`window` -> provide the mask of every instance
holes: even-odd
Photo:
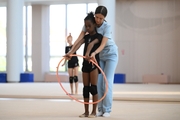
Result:
[[[0,13],[1,17],[0,22],[0,49],[1,47],[0,54],[0,71],[6,71],[6,45],[7,47],[6,42],[6,38],[7,40],[6,35],[6,7],[0,7]]]
[[[86,13],[92,11],[94,11],[97,6],[97,3],[91,3],[87,4],[85,3],[83,4],[69,4],[51,5],[50,8],[50,71],[55,72],[58,64],[62,57],[65,53],[65,46],[67,45],[66,40],[66,36],[70,33],[72,34],[73,38],[73,42],[77,39],[82,29],[84,22],[84,18],[86,17]],[[32,32],[31,34],[32,28],[32,7],[30,6],[25,6],[24,9],[23,19],[24,21],[24,27],[23,31],[24,31],[23,35],[24,35],[23,39],[24,43],[24,64],[23,62],[24,67],[24,71],[32,71],[32,58],[31,60],[32,52]],[[6,71],[6,46],[7,48],[6,40],[7,42],[6,33],[6,7],[0,7],[0,13],[1,17],[0,22],[0,46],[1,50],[0,51],[0,71]],[[77,51],[77,54],[83,55],[83,46]],[[80,62],[79,61],[80,69],[81,69],[82,62],[82,58],[79,58]],[[59,71],[66,71],[66,67],[61,67]]]
[[[66,6],[64,5],[51,5],[50,8],[50,71],[56,71],[56,66],[57,68],[58,63],[62,58],[62,57],[64,54],[65,49],[65,45],[66,27]],[[60,71],[65,71],[65,67],[59,67],[61,68]]]
[[[25,47],[24,56],[28,55],[27,56],[28,60],[24,59],[24,71],[31,71],[32,69],[31,52],[31,45],[32,47],[31,43],[32,39],[31,41],[31,10],[32,12],[31,7],[32,6],[28,6],[27,9],[27,18],[28,18],[26,21],[26,7],[24,7],[24,11],[23,18],[25,24],[24,27],[23,32],[24,30],[24,38],[23,36],[24,44],[24,49]],[[6,16],[7,12],[6,11],[6,7],[0,7],[0,13],[1,17],[0,22],[0,49],[1,47],[0,54],[0,71],[6,71],[6,53],[7,47],[6,40],[7,42],[6,33]],[[26,27],[26,22],[28,22],[27,25]],[[26,42],[26,38],[27,40],[27,45]],[[27,61],[27,65],[26,63]],[[27,32],[26,31],[27,29]],[[26,35],[27,34],[27,37]]]
[[[24,28],[23,30],[24,34],[23,32],[24,38],[23,37],[24,45],[24,65],[23,63],[24,67],[23,66],[25,72],[26,71],[32,71],[32,55],[31,57],[32,53],[32,7],[30,6],[24,6],[24,12],[23,16],[24,24]]]
[[[70,32],[73,38],[73,42],[77,39],[82,29],[84,22],[84,18],[85,18],[87,14],[86,15],[87,12],[94,11],[97,6],[97,3],[91,3],[87,4],[83,3],[85,4],[70,4],[64,5],[66,4],[58,5],[51,5],[50,8],[50,71],[56,71],[56,68],[59,62],[62,58],[62,57],[65,53],[65,46],[67,45],[66,40],[66,35],[67,37]],[[81,48],[76,53],[82,55],[83,53],[83,46],[81,46]],[[81,70],[82,63],[83,59],[81,58],[79,58],[79,66],[80,64],[79,70]],[[59,68],[59,71],[66,71],[66,67],[65,66]]]

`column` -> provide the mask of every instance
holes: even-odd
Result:
[[[115,41],[115,16],[116,12],[115,14],[116,10],[116,4],[115,6],[116,0],[98,0],[98,5],[102,5],[106,7],[108,11],[108,13],[105,19],[106,19],[107,22],[111,25],[112,29],[112,36]]]
[[[23,10],[24,0],[7,0],[7,82],[19,82],[20,80],[20,73],[24,72],[23,71]]]
[[[34,74],[34,80],[35,82],[44,81],[44,77],[46,72],[49,72],[49,59],[50,55],[49,48],[49,6],[47,5],[32,5],[32,71]]]

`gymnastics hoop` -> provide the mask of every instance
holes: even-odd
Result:
[[[106,84],[106,90],[102,98],[100,99],[95,102],[85,102],[81,101],[78,99],[70,95],[65,89],[61,83],[60,78],[58,72],[59,67],[61,62],[66,58],[64,57],[63,57],[58,64],[56,74],[56,76],[58,80],[58,82],[61,87],[66,94],[72,99],[80,103],[87,104],[96,104],[103,100],[105,97],[107,93],[108,89],[108,84],[107,79],[103,71],[99,66],[97,63],[92,60],[89,61],[96,65],[97,68],[98,66],[98,68],[101,72],[102,75],[103,73],[104,80]],[[85,58],[85,56],[74,54],[70,55],[71,56],[76,56],[80,57]]]

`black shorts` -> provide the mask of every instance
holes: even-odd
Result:
[[[77,62],[68,62],[68,68],[74,68],[80,65],[79,64],[78,62]]]
[[[99,73],[100,73],[100,71],[95,64],[93,66],[93,64],[88,62],[88,61],[84,62],[83,61],[82,72],[87,73],[89,73],[97,68]]]

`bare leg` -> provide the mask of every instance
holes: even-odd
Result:
[[[85,91],[87,91],[87,94],[85,96],[83,92],[84,102],[87,102],[88,103],[89,102],[89,73],[83,73],[83,85],[84,85],[84,87],[86,87],[86,90]],[[85,112],[84,114],[89,115],[89,104],[84,104]],[[84,91],[83,91],[84,92]],[[87,96],[88,96],[88,97]]]
[[[72,78],[72,81],[73,81],[73,69],[72,68],[68,68],[68,72],[70,80],[69,78],[71,92],[72,95],[74,93],[73,88],[73,83],[74,82],[70,82]]]
[[[96,115],[96,112],[97,104],[93,104],[93,108],[91,113],[92,115]],[[96,102],[98,99],[98,95],[97,94],[93,96],[93,102]]]
[[[90,80],[91,86],[95,85],[96,86],[97,85],[98,75],[98,69],[93,70],[90,74]],[[92,115],[96,115],[96,113],[97,103],[95,104],[93,104],[93,108],[91,114]],[[98,94],[97,94],[93,95],[92,99],[93,97],[93,102],[96,102],[98,99]],[[97,88],[96,89],[97,91]]]
[[[78,82],[76,82],[75,85],[75,94],[78,94]]]
[[[89,115],[89,104],[84,104],[85,112],[86,115]],[[89,98],[84,98],[84,102],[89,102]]]
[[[77,76],[78,77],[78,69],[79,67],[78,66],[74,68],[74,76]],[[75,82],[75,94],[78,94],[78,82],[79,81]],[[77,79],[78,79],[79,78],[77,78]]]
[[[75,93],[73,91],[73,83],[70,83],[71,93],[71,94]]]

